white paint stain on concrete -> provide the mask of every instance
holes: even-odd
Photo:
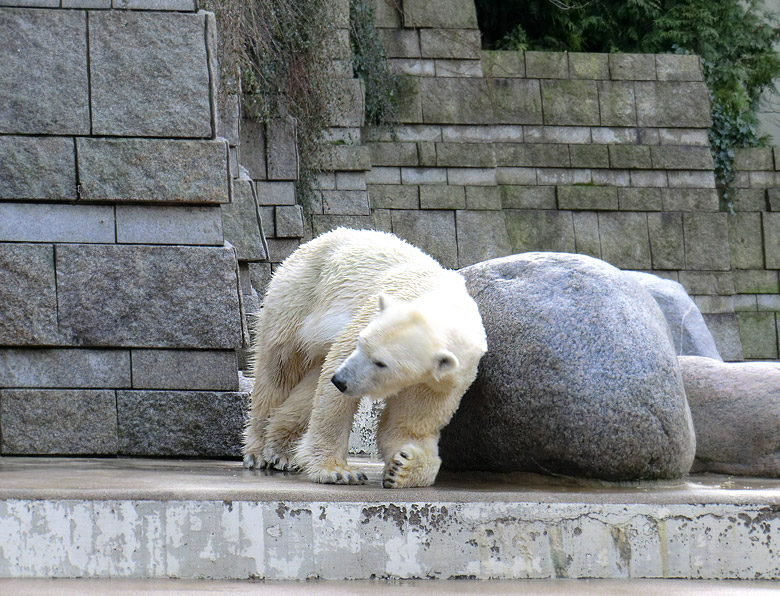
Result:
[[[315,577],[331,579],[457,577],[498,578],[592,577],[597,578],[663,577],[780,579],[780,556],[774,550],[780,531],[780,506],[690,505],[545,504],[501,502],[448,503],[262,502],[184,501],[54,501],[45,499],[0,501],[0,577],[141,577],[305,579]]]

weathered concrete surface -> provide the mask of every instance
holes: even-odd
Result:
[[[147,14],[135,12],[108,11],[91,13],[90,18],[90,61],[93,132],[97,135],[108,135],[205,138],[212,136],[210,97],[210,86],[205,38],[205,16],[201,14]]]
[[[780,481],[705,476],[672,483],[611,484],[535,476],[443,475],[435,487],[392,492],[379,488],[381,466],[357,460],[353,463],[369,474],[369,485],[349,487],[314,485],[296,476],[243,470],[239,462],[199,462],[132,460],[83,460],[4,458],[0,462],[0,577],[140,577],[305,579],[388,578],[628,578],[651,577],[780,579],[780,566],[770,540],[780,529]]]
[[[208,203],[226,203],[230,200],[229,191],[228,145],[224,139],[201,141],[162,139],[108,139],[78,138],[77,143],[79,177],[82,199],[100,201],[137,201]]]
[[[75,245],[60,245],[56,253],[58,322],[61,335],[73,345],[147,347],[202,348],[228,349],[240,347],[242,342],[235,258],[231,249],[212,247],[141,246],[131,245]]]
[[[57,298],[54,265],[54,251],[51,245],[15,244],[0,244],[0,337],[0,344],[15,346],[56,344],[58,340],[57,319]]]
[[[5,8],[0,15],[0,45],[3,49],[0,71],[0,133],[45,134],[65,134],[70,135],[89,134],[90,124],[87,61],[87,20],[84,11],[58,11]]]

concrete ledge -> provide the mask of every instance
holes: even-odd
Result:
[[[443,475],[435,487],[394,492],[379,488],[380,465],[362,460],[354,462],[369,475],[369,485],[356,487],[315,486],[296,476],[242,470],[239,462],[4,458],[0,462],[0,542],[3,546],[0,577],[117,577],[300,580],[306,579],[433,578],[519,579],[524,578],[640,578],[779,579],[780,567],[770,539],[780,531],[780,482],[712,476],[694,477],[675,483],[608,484],[537,476]]]

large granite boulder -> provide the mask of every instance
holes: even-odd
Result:
[[[748,476],[780,477],[780,362],[759,362],[725,363],[704,357],[682,356],[679,361],[697,435],[696,457],[692,471]]]
[[[696,448],[693,426],[668,328],[655,301],[639,284],[608,263],[587,256],[561,253],[526,253],[479,263],[461,271],[481,311],[490,347],[481,362],[478,378],[464,397],[457,413],[441,435],[440,452],[446,468],[459,470],[526,471],[619,480],[679,478],[690,470]]]
[[[700,356],[722,361],[714,340],[699,309],[690,297],[682,285],[672,280],[664,279],[652,274],[625,270],[624,274],[630,277],[642,285],[656,301],[662,312],[670,329],[675,351],[679,355]]]

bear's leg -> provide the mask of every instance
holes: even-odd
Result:
[[[416,411],[421,404],[420,395],[406,397],[400,394],[387,400],[386,406],[380,418],[377,433],[377,443],[385,464],[383,483],[384,488],[402,488],[431,486],[435,480],[441,464],[441,460],[438,455],[439,432],[443,425],[432,412]],[[416,407],[409,408],[410,401]]]
[[[281,392],[270,391],[261,378],[256,377],[250,397],[249,414],[247,424],[244,430],[243,445],[243,464],[245,468],[265,468],[267,463],[262,456],[262,451],[265,440],[265,433],[270,411],[284,401],[285,397]]]
[[[255,379],[250,399],[249,415],[243,442],[244,468],[264,468],[268,463],[263,457],[262,453],[265,442],[265,434],[271,412],[285,402],[291,391],[298,383],[306,371],[303,367],[300,356],[294,352],[290,354],[286,353],[282,346],[269,345],[264,351],[257,355],[253,367]]]
[[[272,412],[265,432],[265,444],[262,454],[264,459],[270,467],[279,470],[291,470],[297,467],[293,463],[294,447],[303,434],[308,424],[313,405],[315,392],[320,374],[320,367],[315,367],[309,371],[293,390],[285,402]]]
[[[337,484],[364,484],[367,478],[365,474],[356,470],[346,463],[349,435],[360,400],[342,395],[330,381],[336,367],[325,364],[317,386],[312,413],[308,428],[302,439],[296,448],[295,462],[313,482]]]

